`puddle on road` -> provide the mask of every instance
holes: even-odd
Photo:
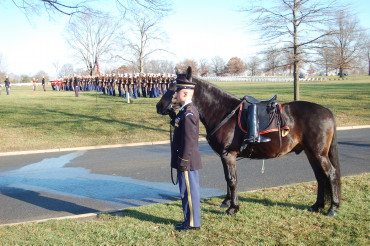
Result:
[[[122,206],[122,204],[130,206],[136,206],[178,199],[179,194],[178,187],[170,183],[152,182],[125,177],[97,174],[92,173],[89,169],[74,167],[66,167],[64,166],[77,158],[83,156],[86,152],[75,152],[55,158],[47,158],[39,162],[35,163],[13,170],[4,172],[0,172],[0,191],[5,190],[18,189],[39,192],[45,192],[51,194],[74,197],[94,199]],[[219,189],[201,188],[201,194],[202,198],[220,195],[225,193]]]

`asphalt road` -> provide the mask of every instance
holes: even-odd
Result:
[[[170,156],[168,144],[78,151],[32,154],[0,157],[0,224],[6,224],[90,213],[94,213],[150,204],[178,200],[178,187],[171,183],[169,163]],[[314,175],[304,153],[297,155],[292,153],[277,159],[266,160],[264,164],[264,172],[262,172],[262,160],[255,160],[243,159],[238,162],[238,190],[241,192],[315,180]],[[338,140],[342,175],[346,176],[370,172],[370,128],[365,129],[338,131]],[[200,171],[201,185],[201,194],[203,198],[224,195],[226,190],[226,184],[220,159],[210,148],[207,143],[201,141],[200,146],[201,155],[204,168]]]

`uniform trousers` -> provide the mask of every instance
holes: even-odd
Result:
[[[200,227],[201,222],[200,205],[199,177],[198,170],[192,171],[178,171],[177,176],[178,176],[180,193],[181,198],[184,217],[184,223],[189,226],[194,227]]]

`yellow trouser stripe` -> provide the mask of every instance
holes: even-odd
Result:
[[[193,214],[192,202],[190,186],[189,180],[188,171],[184,171],[185,182],[186,184],[188,197],[188,201],[190,212],[190,226],[193,227],[194,227]]]

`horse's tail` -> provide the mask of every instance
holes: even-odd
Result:
[[[341,176],[339,158],[338,149],[337,136],[336,125],[334,125],[334,132],[332,140],[329,151],[329,158],[332,165],[335,169],[335,179],[334,181],[336,185],[338,197],[338,201],[342,200],[341,199]]]

